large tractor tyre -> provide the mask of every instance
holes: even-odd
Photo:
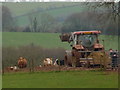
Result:
[[[92,52],[88,57],[94,58],[93,59],[93,66],[95,66],[99,65],[99,67],[101,67],[104,68],[102,67],[107,68],[108,66],[109,63],[110,65],[110,60],[109,55],[105,52],[101,52],[103,51],[99,52]]]
[[[66,51],[65,60],[65,66],[72,66],[72,55],[71,51]]]
[[[72,56],[73,66],[74,67],[81,67],[80,59],[75,56]]]
[[[73,49],[72,52],[72,60],[75,68],[76,67],[80,67],[81,66],[80,61],[81,52],[80,54],[77,50]]]
[[[76,56],[73,56],[71,51],[66,51],[65,60],[65,65],[67,66],[76,67],[80,67],[81,65],[79,59],[76,58]]]
[[[80,61],[77,61],[76,63],[76,67],[81,67],[81,65]]]

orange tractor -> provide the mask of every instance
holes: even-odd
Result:
[[[104,46],[99,42],[98,35],[102,32],[100,31],[79,31],[75,32],[69,33],[64,33],[61,35],[60,36],[61,41],[64,42],[69,42],[71,44],[72,50],[66,50],[65,61],[65,65],[69,66],[78,67],[84,66],[88,67],[93,66],[99,66],[106,67],[110,65],[108,64],[112,63],[110,61],[109,56],[104,49]]]

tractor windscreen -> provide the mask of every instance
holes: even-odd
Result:
[[[85,47],[89,47],[93,46],[96,40],[96,35],[78,35],[78,44],[81,44]]]

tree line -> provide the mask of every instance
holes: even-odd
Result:
[[[42,15],[34,14],[32,13],[28,15],[29,22],[30,24],[28,26],[24,27],[19,27],[19,25],[16,25],[16,23],[17,21],[13,18],[11,13],[8,7],[3,6],[2,15],[3,16],[2,21],[3,31],[12,32],[44,32],[57,33],[61,33],[77,31],[84,30],[101,30],[103,34],[113,35],[117,35],[118,33],[118,15],[116,13],[115,8],[113,8],[113,3],[106,3],[100,6],[102,6],[107,5],[112,7],[105,9],[105,7],[102,7],[102,10],[97,9],[96,11],[91,10],[85,11],[79,13],[75,13],[71,15],[70,15],[64,19],[63,18],[59,18],[59,19],[52,16],[46,13],[40,14]],[[95,7],[99,7],[100,3],[98,3],[93,6]],[[115,14],[110,12],[113,12],[114,10]]]

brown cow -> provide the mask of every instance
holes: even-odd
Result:
[[[18,61],[18,66],[19,68],[23,68],[27,67],[27,60],[25,58],[21,57],[20,57]]]

